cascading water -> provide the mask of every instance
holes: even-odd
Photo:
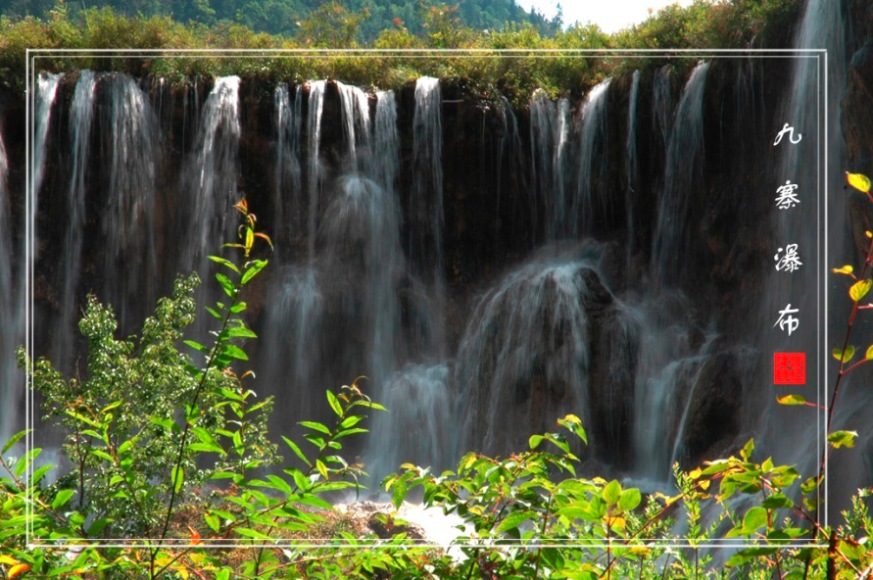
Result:
[[[639,175],[638,146],[638,135],[637,123],[639,92],[641,74],[639,70],[635,70],[632,76],[632,83],[630,91],[625,152],[626,157],[625,164],[625,176],[626,180],[625,195],[626,227],[627,227],[626,246],[627,256],[625,262],[628,269],[632,268],[632,257],[637,247],[635,221],[635,209],[638,205],[639,192],[637,192]]]
[[[434,286],[441,285],[443,261],[443,229],[444,225],[443,198],[441,96],[438,78],[422,77],[417,80],[415,90],[415,109],[413,123],[413,179],[409,197],[410,231],[410,246],[408,256],[421,277]]]
[[[381,91],[376,94],[376,113],[373,134],[373,152],[370,158],[368,175],[385,190],[387,194],[396,199],[396,185],[399,173],[399,158],[400,140],[397,125],[397,109],[395,93],[391,91]],[[399,212],[399,204],[395,202],[395,206]]]
[[[695,67],[686,85],[679,103],[668,146],[663,190],[658,207],[652,250],[651,270],[658,284],[665,284],[670,280],[681,280],[687,269],[685,248],[691,247],[691,200],[694,194],[699,192],[702,177],[704,153],[703,132],[704,92],[709,62],[702,62]]]
[[[320,190],[322,186],[322,172],[320,155],[321,137],[321,128],[326,82],[322,81],[309,81],[307,125],[307,197],[308,201],[307,210],[307,229],[308,251],[307,255],[310,262],[314,259],[317,227],[317,216],[319,208]]]
[[[87,192],[85,179],[90,150],[92,125],[94,117],[97,77],[93,71],[83,70],[79,74],[70,111],[72,163],[67,202],[68,219],[63,267],[63,284],[62,319],[55,336],[54,359],[56,366],[66,372],[71,370],[70,363],[76,322],[75,317],[81,309],[76,301],[76,294],[80,273],[82,246],[84,238],[85,205]]]
[[[581,113],[581,126],[579,130],[579,158],[575,197],[570,214],[572,222],[571,229],[574,238],[577,234],[592,235],[595,225],[602,226],[611,225],[610,210],[614,204],[603,182],[607,171],[607,93],[612,79],[606,79],[591,89],[586,96]]]
[[[370,120],[368,96],[364,91],[355,86],[337,82],[336,84],[340,97],[342,112],[342,121],[347,150],[346,155],[346,173],[353,173],[361,169],[361,164],[358,156],[359,151],[368,149],[370,142]]]
[[[300,201],[303,191],[302,186],[301,149],[300,145],[302,122],[302,91],[300,85],[295,88],[294,93],[293,106],[288,85],[282,82],[274,89],[275,124],[277,133],[275,174],[273,204],[274,210],[273,227],[272,231],[275,238],[277,256],[283,255],[287,250],[292,236],[299,235],[305,223],[298,218],[303,215]]]
[[[189,228],[188,242],[184,247],[184,264],[180,271],[204,270],[207,255],[215,249],[215,240],[231,240],[235,228],[233,219],[229,219],[233,205],[238,197],[240,120],[239,115],[239,76],[215,78],[215,83],[204,104],[194,148],[184,173],[183,194],[187,195],[185,228]]]
[[[108,125],[112,152],[106,213],[101,223],[106,240],[106,272],[125,273],[105,277],[105,299],[114,305],[121,328],[128,328],[130,323],[139,322],[156,298],[158,269],[155,242],[155,188],[158,159],[160,153],[158,120],[147,96],[132,78],[125,75],[111,75],[104,84],[110,92],[110,103]],[[137,268],[125,267],[136,262]],[[127,309],[135,309],[131,316]]]
[[[458,391],[454,415],[460,417],[462,428],[455,431],[455,448],[490,453],[504,453],[524,448],[528,436],[550,428],[556,417],[570,409],[577,409],[585,426],[590,424],[589,370],[591,366],[591,334],[589,310],[601,299],[600,293],[607,292],[599,282],[596,259],[593,255],[554,256],[549,251],[545,257],[535,260],[507,276],[499,285],[483,297],[473,312],[458,350],[454,375]]]
[[[37,208],[39,196],[45,173],[46,140],[52,116],[52,110],[60,82],[64,74],[39,73],[36,100],[36,111],[33,150],[33,169],[31,185],[33,194],[32,207],[35,212]],[[29,216],[32,224],[34,216]]]
[[[531,216],[536,225],[538,203],[542,203],[545,210],[545,240],[552,241],[568,237],[570,227],[570,214],[567,196],[567,150],[570,133],[570,107],[568,99],[560,99],[556,102],[551,101],[544,91],[538,89],[534,93],[529,104],[531,156],[531,179],[536,192],[533,200]]]

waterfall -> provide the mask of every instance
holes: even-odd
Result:
[[[236,76],[216,78],[214,86],[204,104],[192,154],[184,172],[183,194],[189,198],[186,209],[188,219],[184,223],[183,228],[190,228],[188,236],[189,242],[184,246],[185,263],[181,271],[204,270],[206,255],[218,250],[218,245],[232,238],[235,232],[236,216],[232,214],[232,206],[238,200],[237,183],[239,172],[238,150],[241,131],[239,112],[239,92],[240,78]]]
[[[373,152],[371,156],[369,175],[377,183],[392,197],[396,195],[396,184],[399,173],[399,160],[400,140],[397,125],[397,109],[395,93],[391,91],[379,91],[376,95],[376,114],[374,126],[373,147]]]
[[[506,185],[504,178],[504,171],[508,170],[511,177],[510,183],[517,182],[521,179],[519,169],[523,164],[521,136],[519,130],[518,120],[508,99],[501,95],[497,104],[497,116],[501,123],[501,130],[498,143],[495,190],[496,194],[496,204],[495,213],[497,217],[495,228],[498,234],[500,227],[501,206],[504,196],[508,196],[513,192],[509,191],[504,192]],[[535,210],[535,197],[531,196],[532,201],[530,208]],[[534,210],[531,215],[535,221],[536,214]],[[496,234],[494,243],[499,243]],[[519,185],[519,190],[523,188]]]
[[[280,83],[274,90],[275,124],[277,133],[275,177],[273,203],[274,213],[272,234],[276,249],[277,257],[285,254],[293,236],[299,236],[305,223],[300,217],[303,213],[300,201],[302,194],[302,185],[301,150],[300,146],[302,122],[302,91],[300,85],[295,88],[293,105],[292,105],[288,84]]]
[[[63,266],[63,292],[61,325],[56,331],[54,348],[56,368],[70,371],[70,361],[77,322],[75,318],[79,313],[80,307],[76,300],[76,293],[79,281],[84,230],[86,195],[86,173],[90,152],[92,125],[94,116],[97,79],[94,71],[84,70],[79,73],[70,110],[70,145],[72,153],[71,160],[72,164],[67,199],[67,208],[68,218]]]
[[[652,110],[653,128],[660,141],[664,148],[668,147],[672,124],[673,102],[671,80],[673,73],[673,67],[670,65],[664,65],[658,69],[655,73],[653,81]]]
[[[571,226],[576,223],[572,218],[567,198],[567,188],[568,172],[566,156],[570,133],[570,105],[568,99],[560,99],[556,102],[551,101],[543,90],[536,89],[529,104],[530,115],[531,169],[532,182],[536,190],[535,199],[540,200],[545,210],[545,240],[552,241],[567,237]],[[537,203],[533,203],[532,217],[535,221]]]
[[[39,73],[36,100],[36,112],[33,149],[34,157],[33,161],[32,188],[33,195],[32,208],[34,213],[38,207],[38,197],[44,179],[45,169],[46,144],[48,131],[51,122],[52,110],[56,96],[58,87],[64,74]]]
[[[704,157],[703,120],[704,90],[709,63],[701,62],[694,69],[682,93],[668,144],[663,190],[659,201],[653,242],[651,270],[659,284],[664,284],[668,281],[682,280],[687,271],[688,253],[684,250],[692,244],[692,229],[689,225],[692,216],[691,209],[693,196],[700,195]]]
[[[307,218],[308,257],[310,261],[314,260],[318,210],[322,176],[320,155],[321,135],[321,127],[326,81],[309,81],[307,128],[307,193],[308,197]]]
[[[115,307],[121,329],[127,328],[130,307],[139,306],[132,319],[138,324],[155,300],[157,291],[157,255],[155,245],[155,187],[159,150],[159,129],[158,120],[148,98],[132,78],[125,75],[112,75],[106,83],[110,96],[108,128],[112,152],[106,213],[102,217],[102,229],[106,237],[105,272],[115,274],[106,276],[106,299]],[[128,267],[135,262],[137,267]]]
[[[370,120],[368,96],[363,90],[355,86],[345,84],[340,82],[336,82],[341,104],[343,133],[346,141],[347,168],[345,173],[352,173],[360,170],[358,155],[360,150],[369,148],[370,138]]]
[[[447,364],[428,366],[413,364],[388,377],[382,390],[382,400],[393,402],[388,414],[380,413],[373,417],[372,434],[366,461],[373,489],[388,474],[396,471],[401,464],[408,462],[430,468],[434,474],[450,468],[456,459],[455,450],[448,444],[453,438],[452,426],[456,416],[448,386],[450,370]]]
[[[438,284],[442,277],[443,225],[443,200],[441,96],[438,78],[422,77],[417,80],[415,90],[415,109],[413,123],[413,180],[410,195],[410,247],[407,255],[429,283]]]
[[[626,157],[625,168],[626,185],[625,190],[625,204],[627,233],[626,238],[626,267],[630,271],[632,267],[632,256],[637,247],[636,233],[636,224],[635,211],[639,200],[638,183],[639,175],[637,113],[639,95],[640,79],[641,75],[639,70],[635,70],[632,76],[632,82],[629,99],[627,129],[625,152]]]
[[[444,332],[445,284],[443,270],[443,235],[444,221],[443,196],[441,91],[438,78],[420,77],[415,84],[415,109],[413,119],[413,175],[408,206],[409,247],[407,255],[412,273],[420,277],[428,288],[429,312],[429,332],[425,340],[429,346],[425,350],[441,358],[444,346]]]
[[[573,208],[570,213],[571,217],[580,216],[574,220],[572,229],[573,237],[579,234],[592,235],[595,225],[611,225],[610,210],[613,203],[608,195],[603,181],[606,175],[607,165],[606,145],[607,135],[607,92],[612,79],[606,79],[591,89],[587,95],[582,108],[581,118],[577,188]],[[583,231],[577,232],[577,224],[581,221]]]
[[[491,453],[504,453],[524,448],[528,435],[550,429],[558,414],[574,408],[587,428],[591,418],[589,411],[590,325],[586,302],[594,299],[599,287],[590,283],[597,264],[584,257],[547,256],[535,260],[511,273],[479,301],[470,318],[458,350],[454,375],[459,393],[455,411],[463,426],[455,433],[463,439],[457,442],[460,449]]]

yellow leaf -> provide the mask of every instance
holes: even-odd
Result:
[[[849,362],[854,356],[855,352],[855,349],[853,345],[848,345],[844,352],[837,348],[833,349],[832,354],[835,359],[840,362],[843,363]]]
[[[7,574],[7,578],[12,579],[18,577],[31,570],[31,566],[28,564],[18,564],[11,567]]]
[[[868,279],[864,280],[860,280],[853,284],[849,290],[850,297],[854,302],[858,302],[865,297],[873,285],[873,280]]]
[[[833,273],[849,275],[853,273],[853,268],[852,266],[847,264],[839,268],[833,268],[832,271]]]
[[[19,564],[17,563],[19,562],[10,556],[4,554],[0,554],[0,564],[10,565],[14,565]]]
[[[873,345],[871,345],[867,350],[865,356],[865,360],[869,360],[873,359]]]
[[[873,232],[866,230],[865,233],[866,237],[869,238],[873,239]]]
[[[871,186],[871,182],[869,178],[862,174],[857,174],[846,172],[847,181],[849,185],[866,194],[870,192]]]

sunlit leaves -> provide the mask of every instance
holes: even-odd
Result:
[[[839,268],[833,268],[831,272],[838,274],[850,275],[855,271],[852,265],[847,264]]]
[[[842,363],[846,363],[852,360],[855,354],[855,347],[849,344],[844,351],[835,347],[832,351],[832,356],[838,361]]]
[[[859,280],[852,285],[849,290],[849,296],[854,302],[858,302],[865,297],[873,286],[873,280],[867,279],[863,280]]]
[[[855,431],[851,431],[844,430],[840,431],[834,431],[828,435],[827,439],[829,443],[833,448],[837,449],[842,447],[851,448],[855,447],[855,440],[859,434]]]
[[[871,182],[869,178],[862,174],[852,173],[846,172],[846,176],[848,184],[863,193],[869,193],[871,188]]]

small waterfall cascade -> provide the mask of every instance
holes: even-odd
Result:
[[[239,94],[240,78],[235,75],[215,79],[214,85],[204,104],[192,152],[183,175],[186,184],[182,191],[188,198],[183,227],[190,229],[185,250],[185,265],[180,271],[204,271],[207,255],[215,250],[216,240],[230,240],[235,230],[235,217],[231,215],[231,208],[238,199],[239,158],[238,151],[241,132],[239,106]]]
[[[34,213],[38,205],[39,193],[41,189],[45,174],[46,143],[54,105],[58,88],[63,77],[63,73],[55,74],[43,72],[38,76],[35,109],[35,124],[33,149],[34,155],[32,179],[31,183],[33,195],[34,196],[32,206]]]
[[[86,171],[90,153],[92,128],[94,119],[97,78],[93,71],[84,70],[79,73],[70,110],[70,121],[71,173],[67,199],[68,218],[63,266],[63,308],[61,324],[57,331],[53,350],[56,367],[69,372],[72,353],[73,337],[77,322],[74,318],[81,312],[76,300],[76,291],[79,284],[82,248],[84,240],[84,232],[86,193]]]
[[[637,382],[634,421],[634,471],[636,477],[653,481],[669,481],[676,448],[684,422],[683,410],[687,408],[691,391],[699,381],[701,372],[710,354],[708,348],[695,345],[694,331],[680,315],[689,306],[681,295],[661,295],[658,303],[644,302],[634,309],[641,331],[640,357],[636,377]]]
[[[274,91],[275,125],[277,133],[276,150],[277,154],[275,170],[273,203],[274,213],[272,233],[275,237],[276,257],[281,257],[287,250],[292,236],[299,235],[305,224],[300,218],[302,211],[300,202],[303,193],[302,186],[301,148],[302,110],[303,91],[299,85],[294,89],[293,104],[289,86],[285,83],[279,83]]]
[[[517,181],[521,179],[518,169],[523,165],[521,136],[519,130],[519,125],[517,117],[510,102],[506,97],[501,95],[497,102],[497,114],[502,129],[499,137],[497,150],[496,179],[495,187],[496,193],[496,205],[495,212],[499,217],[503,199],[509,192],[504,193],[504,189],[508,187],[504,178],[504,168],[509,169],[511,175]],[[535,198],[531,198],[534,202],[530,207],[535,210]],[[532,215],[536,215],[535,211]]]
[[[445,283],[443,251],[444,210],[443,205],[442,133],[441,94],[439,80],[432,77],[420,77],[415,84],[415,109],[413,119],[413,176],[408,201],[408,214],[409,248],[407,252],[411,273],[420,279],[427,289],[429,327],[424,340],[427,345],[424,350],[435,355],[437,360],[442,359],[445,346],[444,312],[445,306]]]
[[[317,216],[319,208],[320,191],[322,186],[322,172],[320,154],[322,117],[324,109],[324,100],[326,85],[326,81],[309,81],[307,125],[307,197],[308,201],[307,210],[307,229],[308,251],[307,256],[311,263],[315,257],[315,244],[317,229]]]
[[[366,460],[373,489],[387,475],[397,470],[398,466],[406,462],[429,467],[434,474],[450,468],[457,457],[456,449],[447,444],[454,439],[452,427],[456,417],[449,386],[450,368],[447,364],[426,365],[410,364],[388,377],[381,391],[383,400],[394,402],[389,412],[374,415],[372,433]]]
[[[651,270],[657,282],[664,285],[669,280],[681,279],[685,272],[684,248],[688,248],[691,243],[690,213],[692,196],[699,191],[702,177],[704,150],[703,130],[704,92],[709,62],[701,62],[694,69],[684,89],[677,108],[676,117],[670,135],[666,163],[663,190],[659,201],[653,242]]]
[[[673,121],[673,105],[672,79],[674,72],[673,66],[667,64],[656,70],[653,80],[652,99],[652,109],[653,129],[659,137],[664,148],[668,147]]]
[[[425,281],[436,286],[441,285],[443,261],[443,198],[441,93],[438,78],[422,77],[417,80],[415,90],[415,109],[413,123],[413,179],[409,197],[410,231],[410,247],[408,255],[414,266],[420,269],[420,274]]]
[[[105,82],[110,94],[108,129],[112,153],[106,214],[101,222],[106,241],[106,272],[125,273],[106,277],[104,299],[115,306],[121,328],[126,328],[131,321],[139,321],[157,297],[157,254],[155,244],[155,187],[160,146],[160,136],[158,119],[147,96],[132,78],[126,75],[111,75]],[[132,317],[127,309],[138,303],[140,307]],[[134,263],[138,264],[134,269],[128,266]]]
[[[612,79],[608,78],[592,88],[586,96],[581,113],[581,125],[579,129],[579,142],[578,173],[574,203],[570,215],[573,222],[571,229],[574,238],[577,234],[592,235],[595,224],[604,225],[611,223],[610,215],[613,204],[603,182],[606,176],[607,166],[606,144],[607,140],[607,94]],[[576,230],[580,223],[581,231]]]
[[[399,163],[400,139],[397,124],[397,110],[396,97],[394,91],[378,91],[376,95],[376,112],[373,133],[373,153],[370,158],[370,168],[367,174],[390,196],[396,199],[396,186],[399,173]],[[395,206],[399,212],[399,204],[395,203]]]
[[[336,81],[341,103],[343,131],[347,149],[346,153],[347,173],[353,173],[362,170],[358,152],[368,150],[370,145],[371,129],[369,103],[369,97],[361,88]]]
[[[584,425],[590,425],[589,368],[591,364],[590,316],[585,303],[596,300],[605,289],[597,283],[596,264],[591,258],[573,256],[561,257],[547,255],[534,260],[511,273],[479,301],[470,318],[458,350],[454,375],[458,391],[455,411],[463,426],[455,432],[464,439],[455,443],[461,449],[492,453],[504,453],[524,448],[528,436],[550,428],[561,410],[578,409]]]
[[[625,262],[628,269],[632,269],[632,257],[637,247],[635,207],[638,205],[639,189],[638,131],[637,123],[640,82],[641,75],[639,70],[635,70],[632,76],[632,82],[630,91],[625,152],[626,157],[625,164],[625,205],[627,234],[626,238],[627,254]]]
[[[568,179],[567,152],[570,136],[570,105],[567,99],[560,99],[556,102],[550,100],[544,91],[537,89],[534,93],[529,104],[531,156],[531,178],[535,191],[532,218],[537,221],[536,200],[540,200],[545,210],[545,239],[550,242],[568,236],[569,206],[567,196]]]

